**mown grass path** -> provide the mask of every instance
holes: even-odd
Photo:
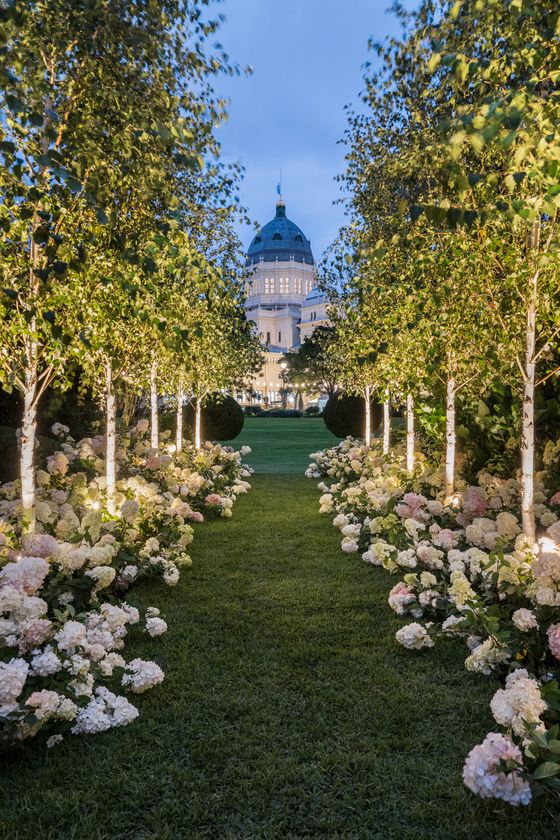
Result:
[[[49,753],[31,744],[5,764],[1,792],[1,837],[13,839],[74,838],[195,839],[381,838],[422,840],[551,838],[559,832],[552,805],[543,802],[522,811],[472,798],[461,783],[462,762],[467,750],[493,726],[487,705],[495,684],[464,672],[464,651],[451,643],[419,656],[398,648],[393,636],[400,623],[385,604],[389,579],[384,574],[340,553],[338,537],[327,517],[319,517],[315,483],[295,474],[255,475],[251,494],[238,500],[233,519],[198,527],[192,553],[194,564],[175,589],[144,587],[133,600],[160,605],[171,629],[157,642],[138,640],[130,653],[159,660],[167,673],[165,683],[140,700],[141,718],[128,728],[89,738],[71,738]]]

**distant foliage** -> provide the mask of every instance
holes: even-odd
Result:
[[[323,414],[325,425],[336,437],[343,438],[349,436],[363,439],[365,428],[365,399],[360,396],[350,395],[343,393],[337,393],[330,397],[325,407]],[[380,424],[382,417],[382,410],[380,405],[372,399],[371,403],[372,417],[372,427],[374,431]]]
[[[271,409],[267,411],[263,411],[260,416],[270,417],[275,418],[300,418],[303,416],[303,412],[298,409],[283,409],[280,408],[276,409]]]
[[[204,439],[214,441],[225,441],[232,440],[239,435],[244,425],[245,415],[239,404],[232,396],[212,395],[202,407],[202,430]],[[190,440],[194,440],[194,424],[195,412],[193,407],[190,403],[185,409],[185,423],[187,436]]]

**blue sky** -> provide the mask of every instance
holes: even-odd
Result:
[[[398,31],[394,17],[386,11],[392,0],[225,0],[221,7],[227,18],[220,35],[220,41],[233,60],[253,66],[253,76],[221,80],[217,90],[230,99],[230,120],[218,131],[225,159],[239,161],[247,168],[241,198],[253,220],[263,224],[273,216],[280,167],[283,174],[283,191],[289,217],[299,225],[310,239],[317,260],[332,241],[344,219],[342,206],[332,206],[340,193],[333,177],[344,170],[344,147],[337,144],[345,130],[344,105],[357,101],[362,85],[362,64],[373,57],[367,50],[368,37],[379,40]],[[243,241],[247,246],[253,234],[249,227],[239,229]],[[407,7],[412,7],[415,0],[408,0]]]

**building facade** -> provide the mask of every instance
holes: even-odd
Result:
[[[269,405],[280,403],[287,387],[284,371],[283,353],[296,349],[317,326],[328,324],[326,295],[317,289],[317,273],[310,242],[298,226],[287,218],[284,200],[277,201],[275,217],[261,228],[249,246],[246,263],[246,316],[260,336],[265,348],[265,364],[253,380],[252,388],[255,401]]]

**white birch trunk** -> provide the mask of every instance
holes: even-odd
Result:
[[[197,396],[195,406],[195,421],[194,440],[195,447],[198,451],[201,447],[201,412],[202,408],[201,399]]]
[[[389,453],[390,445],[390,405],[388,395],[387,398],[383,404],[383,454],[387,455]]]
[[[365,442],[365,445],[369,448],[371,444],[371,390],[369,384],[365,389],[365,434],[364,438]]]
[[[150,395],[151,417],[151,449],[159,449],[158,407],[157,378],[157,363],[155,359],[152,362],[150,373]]]
[[[445,472],[445,492],[446,496],[450,496],[454,491],[455,466],[456,444],[456,429],[455,406],[456,385],[453,377],[448,378],[446,392],[446,449]]]
[[[409,474],[414,472],[414,455],[415,441],[414,418],[414,405],[412,393],[408,393],[407,396],[406,423],[406,468]]]
[[[24,407],[22,421],[20,445],[20,469],[23,527],[29,532],[34,533],[36,522],[36,477],[34,460],[37,426],[38,376],[38,364],[39,350],[37,342],[33,339],[26,343],[26,363],[24,389]],[[31,299],[35,299],[40,285],[35,271],[41,266],[42,256],[31,231],[29,239],[30,255],[29,287]],[[44,155],[48,154],[49,144],[47,129],[51,121],[52,99],[47,95],[44,100],[43,127],[41,139],[41,148]],[[37,330],[34,316],[30,324],[30,332],[33,336]],[[38,217],[35,212],[31,228],[32,231],[38,224]],[[41,382],[41,391],[46,386],[48,379]],[[41,171],[41,178],[45,174],[45,167]]]
[[[183,444],[183,394],[182,383],[178,385],[177,400],[176,427],[176,449],[177,453],[182,452]]]
[[[534,416],[535,382],[536,312],[535,300],[533,296],[527,314],[526,345],[525,352],[523,405],[521,447],[521,508],[523,533],[530,541],[535,542],[534,477],[534,465],[535,435]],[[534,283],[536,287],[537,280],[535,274]]]
[[[36,398],[37,394],[37,377],[36,362],[33,360],[26,370],[25,377],[24,408],[22,422],[20,445],[20,463],[21,489],[23,513],[23,522],[25,530],[32,533],[35,531],[35,512],[36,490],[34,455],[36,436],[37,414]]]
[[[110,514],[115,514],[116,470],[116,402],[113,388],[112,371],[111,364],[109,361],[106,366],[106,479],[107,507]]]

